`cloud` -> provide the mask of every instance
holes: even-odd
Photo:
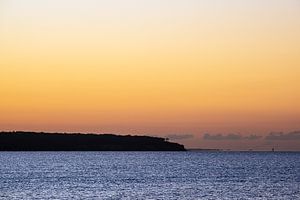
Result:
[[[262,136],[260,136],[252,134],[248,136],[243,136],[240,134],[230,133],[232,134],[211,134],[207,133],[203,135],[203,139],[206,140],[256,140],[262,138]]]
[[[203,139],[208,140],[239,140],[243,137],[239,134],[229,134],[225,135],[221,134],[214,134],[216,135],[207,133],[205,135],[204,133]]]
[[[254,134],[246,135],[246,136],[239,134],[234,133],[226,134],[213,134],[207,133],[203,135],[203,139],[206,140],[230,140],[234,141],[241,140],[258,140],[262,139],[267,141],[282,140],[300,140],[300,131],[295,131],[286,133],[280,132],[272,132],[268,134],[268,135],[264,137],[259,135]]]
[[[171,140],[180,140],[189,139],[194,137],[194,135],[190,134],[170,134],[165,136],[167,137],[165,138],[169,138]]]
[[[263,137],[261,136],[252,134],[248,136],[243,137],[245,138],[243,139],[251,140],[255,140],[260,139]]]
[[[265,137],[265,140],[300,140],[300,131],[295,131],[287,133],[279,132],[274,132],[268,133],[270,134]]]

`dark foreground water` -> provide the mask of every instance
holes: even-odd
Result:
[[[300,199],[300,153],[244,152],[0,152],[0,199],[133,199],[253,199]]]

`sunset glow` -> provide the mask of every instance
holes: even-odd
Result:
[[[222,1],[182,0],[136,0],[88,1],[54,0],[41,1],[35,0],[1,0],[0,5],[0,130],[17,130],[108,133],[150,135],[166,137],[171,134],[192,136],[177,141],[191,148],[225,148],[240,149],[247,148],[268,149],[272,146],[290,150],[300,150],[300,140],[288,140],[269,143],[263,139],[253,140],[204,140],[204,134],[237,134],[243,136],[256,135],[264,138],[271,132],[282,132],[287,133],[300,130],[300,1],[294,0],[247,1],[243,0]]]

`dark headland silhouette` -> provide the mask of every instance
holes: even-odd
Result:
[[[170,142],[164,138],[145,136],[135,136],[127,135],[125,136],[109,134],[91,134],[69,133],[56,133],[34,132],[15,131],[11,132],[0,132],[0,151],[185,151],[184,145]]]

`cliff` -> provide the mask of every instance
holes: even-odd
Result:
[[[185,151],[184,146],[179,144],[166,141],[164,138],[144,136],[135,136],[127,135],[125,136],[109,134],[96,134],[64,133],[24,132],[19,131],[15,132],[0,132],[0,151]]]

